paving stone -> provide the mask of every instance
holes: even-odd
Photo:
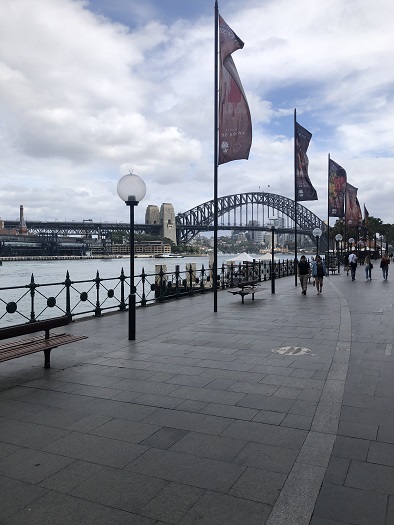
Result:
[[[179,523],[179,525],[194,525],[197,523],[200,525],[238,525],[242,524],[255,525],[261,525],[265,523],[270,511],[270,507],[264,504],[232,496],[220,494],[212,492],[206,492],[198,501]]]
[[[255,409],[251,409],[237,406],[233,406],[211,403],[206,406],[200,410],[200,413],[213,415],[230,418],[237,419],[246,420],[250,420],[254,418],[259,412]]]
[[[257,468],[248,467],[231,489],[229,493],[231,495],[271,505],[274,505],[286,479],[286,475],[285,474]]]
[[[98,503],[104,502],[108,506],[129,512],[136,513],[163,489],[167,485],[166,481],[161,480],[146,476],[133,472],[128,472],[124,470],[107,469],[107,472],[97,472],[94,477],[90,477],[75,488],[71,490],[70,495],[86,500]]]
[[[30,449],[22,449],[0,459],[0,474],[5,476],[32,484],[36,484],[73,462],[74,460],[63,456],[52,454]]]
[[[251,467],[257,467],[263,469],[280,473],[288,474],[293,466],[298,454],[296,450],[277,446],[272,446],[267,444],[253,443],[248,443],[238,455],[233,462]]]
[[[180,428],[186,430],[199,431],[203,428],[205,433],[216,435],[220,434],[225,429],[231,424],[232,420],[227,418],[219,417],[208,415],[177,410],[176,411],[163,409],[158,409],[157,411],[144,419],[144,423],[161,426],[168,426],[174,428]]]
[[[340,435],[357,438],[368,440],[376,440],[377,437],[378,427],[377,425],[370,425],[359,423],[350,422],[344,421],[339,421],[338,434]]]
[[[311,427],[312,422],[313,418],[309,416],[305,416],[294,414],[287,414],[285,418],[283,420],[281,424],[281,426],[283,426],[302,429],[309,430]]]
[[[280,447],[285,447],[292,448],[296,450],[300,449],[306,437],[307,433],[305,430],[281,427],[260,423],[244,421],[234,421],[230,426],[223,431],[221,435],[248,441],[254,441],[258,443],[262,443],[271,444]]]
[[[277,397],[259,395],[247,394],[237,403],[238,406],[242,406],[252,408],[266,410],[270,411],[287,412],[292,407],[295,402],[295,399],[289,399]]]
[[[362,440],[360,439],[342,436],[337,436],[334,446],[333,455],[346,458],[360,460],[366,460],[370,443],[368,440]]]
[[[386,495],[359,489],[324,483],[319,494],[315,508],[314,516],[334,520],[342,521],[356,525],[384,525],[387,505],[387,497]]]
[[[286,413],[280,412],[273,412],[264,410],[260,410],[253,419],[254,422],[267,423],[267,424],[278,425],[282,422],[286,415]]]
[[[346,458],[343,458],[335,456],[331,456],[329,462],[325,475],[324,481],[328,483],[343,485],[345,481],[346,476],[348,472],[351,460]]]
[[[90,432],[95,435],[132,443],[138,443],[158,431],[161,427],[145,423],[128,421],[115,418]]]
[[[136,444],[106,438],[98,436],[76,433],[72,433],[69,435],[60,439],[53,443],[43,447],[45,451],[73,458],[113,467],[122,468],[145,451],[147,447]]]
[[[188,454],[181,453],[164,450],[151,449],[128,465],[126,469],[146,475],[166,480],[221,492],[227,492],[239,477],[245,469],[245,467],[221,461],[212,460],[207,458],[195,457]]]
[[[49,489],[53,491],[67,493],[88,479],[95,476],[112,470],[113,468],[78,460],[74,460],[69,465],[56,472],[42,481],[39,486]]]
[[[21,525],[25,524],[34,525],[41,525],[45,523],[68,525],[74,525],[81,522],[85,525],[107,525],[116,523],[118,525],[154,525],[154,520],[126,512],[101,504],[93,503],[67,495],[58,493],[49,493],[38,499],[21,510],[5,521],[3,525]]]
[[[24,482],[19,481],[6,477],[0,475],[0,492],[1,496],[0,515],[0,520],[5,520],[27,506],[30,506],[34,501],[43,497],[48,492],[46,490]],[[31,523],[29,521],[25,523]]]
[[[166,523],[177,524],[181,519],[193,506],[205,492],[205,490],[176,483],[169,483],[154,497],[150,501],[146,506],[141,509],[141,514],[154,519],[161,520]]]
[[[232,461],[246,445],[245,441],[199,433],[190,432],[179,440],[171,447],[171,451],[187,453],[192,455],[225,461]]]
[[[289,412],[291,414],[295,414],[305,416],[314,416],[316,411],[317,406],[316,402],[307,401],[298,399],[293,405],[290,409]]]
[[[52,427],[40,425],[28,422],[7,419],[7,420],[0,421],[0,440],[7,443],[27,447],[38,448],[69,434],[69,431]]]
[[[199,401],[193,400],[185,400],[174,408],[177,410],[188,412],[200,412],[209,404],[206,402]]]
[[[180,429],[171,428],[163,427],[155,433],[151,435],[147,438],[140,442],[140,444],[149,447],[164,449],[168,449],[181,438],[188,434],[188,431]]]
[[[378,442],[371,442],[367,458],[368,462],[376,463],[390,466],[394,466],[394,444]]]
[[[394,495],[394,467],[356,461],[352,461],[345,481],[345,485],[376,492]]]
[[[394,427],[386,426],[383,425],[378,427],[378,431],[377,440],[380,441],[390,443],[394,443]]]
[[[187,386],[182,386],[177,388],[168,395],[181,399],[193,399],[199,401],[212,402],[222,404],[234,405],[244,397],[244,393],[231,392],[211,389],[207,387],[203,388],[199,388]]]

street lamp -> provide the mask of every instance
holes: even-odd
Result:
[[[348,242],[350,245],[350,251],[351,253],[353,249],[352,247],[355,242],[355,239],[354,238],[350,238],[349,237]]]
[[[322,230],[318,227],[314,229],[312,233],[316,238],[316,243],[317,251],[316,255],[319,255],[319,236],[320,238],[322,234]]]
[[[339,248],[339,243],[342,241],[343,237],[341,234],[337,234],[335,237],[336,245],[337,258],[338,266],[338,273],[340,270],[340,265]]]
[[[129,316],[128,339],[131,340],[135,340],[136,328],[136,301],[134,281],[134,209],[144,197],[146,193],[146,186],[144,181],[137,175],[131,173],[124,176],[119,180],[117,187],[117,192],[119,196],[126,204],[130,209],[130,234],[129,238],[130,250],[130,283],[129,306]]]

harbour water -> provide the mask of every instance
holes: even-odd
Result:
[[[101,278],[119,277],[123,268],[125,274],[129,276],[129,257],[124,258],[108,259],[46,260],[4,261],[0,269],[0,288],[14,286],[19,286],[28,284],[33,273],[36,284],[60,282],[64,281],[68,270],[72,281],[94,279],[98,270]],[[143,269],[146,274],[154,274],[156,265],[165,265],[168,273],[174,271],[177,264],[183,272],[187,264],[195,263],[198,271],[204,265],[205,270],[209,268],[209,256],[194,256],[170,259],[152,258],[134,258],[135,276],[139,275]],[[218,255],[218,266],[231,258],[230,254]],[[283,260],[292,259],[294,255],[280,254],[275,257]],[[261,255],[250,255],[258,260]]]

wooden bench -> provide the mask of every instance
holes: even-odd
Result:
[[[15,338],[26,335],[44,331],[44,337],[40,335],[33,336],[29,338],[17,339],[13,339],[6,343],[0,344],[0,362],[9,360],[38,352],[44,351],[44,368],[50,368],[50,353],[53,348],[87,338],[87,336],[72,335],[64,333],[58,334],[52,334],[49,330],[63,326],[68,325],[70,321],[67,316],[62,316],[51,319],[26,323],[3,328],[0,328],[0,340]]]
[[[229,290],[228,293],[230,293],[234,295],[239,295],[241,296],[242,304],[244,304],[244,297],[247,295],[251,294],[252,296],[252,300],[254,300],[254,297],[255,293],[262,291],[265,289],[258,285],[259,281],[255,280],[257,281],[247,281],[241,282],[237,284],[238,290]]]

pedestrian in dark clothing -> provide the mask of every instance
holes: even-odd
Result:
[[[390,260],[387,254],[388,253],[385,253],[382,258],[381,261],[380,266],[382,270],[384,280],[387,280],[388,276],[388,267],[390,263]]]
[[[305,255],[302,255],[299,262],[298,263],[298,274],[300,282],[302,289],[302,294],[306,296],[307,286],[308,281],[311,271],[310,264],[306,259]]]
[[[316,285],[317,293],[319,296],[322,292],[323,283],[323,279],[327,274],[325,264],[324,262],[318,254],[315,261],[312,266],[312,275],[314,278]]]

